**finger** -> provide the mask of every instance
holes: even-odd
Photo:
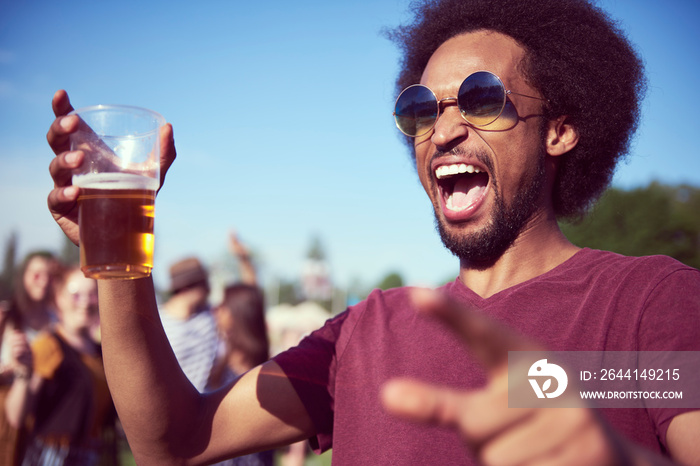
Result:
[[[80,242],[79,238],[78,215],[79,211],[77,202],[80,191],[79,187],[73,186],[55,188],[48,194],[47,203],[50,211],[53,217],[69,239],[77,246]]]
[[[382,400],[387,411],[397,416],[414,421],[429,423],[451,427],[456,427],[468,443],[475,447],[494,437],[513,425],[518,424],[535,413],[533,409],[512,409],[508,407],[507,387],[497,391],[492,389],[469,392],[461,392],[441,387],[431,386],[421,382],[402,379],[396,379],[387,383],[382,391]]]
[[[72,176],[73,170],[77,169],[82,163],[84,159],[84,153],[81,151],[72,151],[62,153],[53,158],[49,167],[49,171],[54,182],[54,187],[63,187],[71,185],[72,181]]]
[[[540,466],[564,466],[615,465],[650,464],[645,461],[639,463],[633,460],[628,451],[619,451],[614,448],[607,437],[600,430],[591,425],[576,433],[576,437],[570,441],[557,446],[528,462],[522,462],[517,464],[536,464]],[[655,459],[654,464],[658,464]]]
[[[77,202],[80,190],[77,186],[68,186],[66,187],[59,187],[50,191],[47,201],[49,209],[56,220],[58,220],[72,216],[77,216]]]
[[[161,168],[160,173],[160,187],[162,188],[167,172],[174,161],[176,157],[176,152],[172,125],[168,123],[161,127],[160,132],[160,139],[161,153],[160,164]]]
[[[237,234],[236,230],[232,229],[231,229],[229,233],[229,248],[230,252],[236,255],[238,254],[240,245]]]
[[[230,251],[234,254],[239,257],[248,257],[248,252],[244,244],[240,240],[238,233],[235,229],[231,229],[229,235],[229,241]]]
[[[381,396],[384,407],[390,413],[396,416],[415,421],[450,426],[455,426],[459,417],[460,405],[458,400],[459,394],[451,390],[428,385],[421,382],[404,379],[394,379],[385,384],[381,392]]]
[[[425,289],[415,289],[412,293],[412,300],[418,311],[440,318],[460,336],[467,344],[475,356],[487,369],[492,370],[507,363],[508,351],[532,351],[541,349],[540,347],[512,330],[498,323],[486,315],[475,310],[458,303],[441,293]]]
[[[56,117],[66,115],[70,112],[74,110],[70,102],[67,92],[64,90],[58,90],[54,95],[52,101],[52,108]]]
[[[576,442],[589,442],[594,438],[586,435],[596,430],[600,431],[597,421],[588,409],[581,408],[574,409],[541,409],[536,411],[523,422],[514,425],[484,445],[479,453],[484,464],[514,465],[519,464],[534,464],[546,458],[558,458],[565,449],[577,449]],[[589,446],[592,450],[594,446],[592,442]],[[604,437],[601,433],[600,437],[601,441]],[[586,464],[598,464],[596,463],[582,463]]]
[[[54,95],[52,99],[52,108],[56,118],[47,135],[47,139],[50,145],[57,154],[69,149],[69,134],[77,128],[78,124],[78,117],[74,117],[67,119],[62,118],[73,110],[66,90],[59,90]]]
[[[68,151],[70,148],[70,135],[78,129],[80,118],[76,115],[71,115],[67,116],[58,116],[51,125],[47,134],[47,140],[54,153],[57,154]]]

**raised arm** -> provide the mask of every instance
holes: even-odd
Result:
[[[245,244],[241,242],[236,231],[231,231],[229,235],[229,250],[232,255],[237,258],[239,266],[240,281],[246,284],[255,286],[258,285],[257,280],[257,274],[249,251]]]
[[[8,336],[10,351],[10,358],[9,365],[14,372],[14,377],[6,398],[4,407],[9,424],[16,429],[23,425],[26,417],[29,413],[33,412],[35,397],[43,383],[43,379],[32,372],[33,361],[32,354],[26,334],[14,328]]]
[[[163,330],[158,313],[153,282],[150,277],[136,280],[98,280],[104,364],[108,382],[119,416],[138,464],[201,464],[215,460],[290,443],[314,434],[312,423],[290,383],[276,364],[269,362],[247,373],[234,383],[213,394],[202,395],[195,390],[180,368]],[[65,92],[61,90],[54,95],[53,106],[57,118],[51,126],[47,138],[56,155],[49,168],[55,184],[48,198],[49,210],[71,241],[78,244],[77,203],[79,188],[71,186],[71,170],[82,163],[82,153],[68,151],[68,135],[78,127],[77,117],[65,116],[72,108]],[[167,124],[162,130],[161,178],[176,157],[171,128]]]

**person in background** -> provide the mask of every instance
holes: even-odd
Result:
[[[54,288],[57,322],[35,338],[31,345],[32,358],[16,359],[15,364],[24,366],[24,376],[16,377],[9,392],[5,408],[9,422],[13,427],[28,426],[28,438],[27,447],[22,464],[26,466],[45,465],[59,466],[76,465],[89,466],[97,464],[101,458],[111,464],[116,464],[116,452],[113,441],[115,414],[102,363],[101,348],[92,338],[91,331],[98,305],[96,281],[85,277],[77,266],[67,266],[60,269],[55,278]]]
[[[213,371],[210,380],[209,389],[217,389],[230,383],[239,376],[269,359],[269,343],[265,319],[264,294],[257,285],[242,283],[237,283],[227,287],[224,292],[223,300],[214,310],[219,336],[224,345],[224,355]],[[271,466],[274,461],[274,450],[267,450],[225,461],[220,465],[243,466]]]
[[[170,288],[172,295],[160,309],[160,317],[169,342],[180,366],[189,380],[199,392],[204,392],[216,360],[219,343],[215,321],[208,300],[210,292],[208,273],[198,258],[188,257],[173,264],[170,268]]]
[[[56,264],[53,254],[47,251],[37,251],[27,254],[15,276],[12,299],[0,305],[0,388],[0,465],[16,465],[22,454],[23,432],[15,428],[8,422],[5,411],[6,398],[15,377],[26,377],[27,360],[31,361],[31,351],[28,345],[40,332],[46,330],[56,320],[52,292],[51,282]],[[13,361],[23,361],[16,366]]]
[[[160,316],[167,336],[178,362],[190,381],[198,391],[203,392],[209,389],[211,378],[217,379],[215,383],[221,383],[223,375],[222,370],[227,367],[224,353],[221,349],[224,342],[217,337],[217,326],[209,301],[211,288],[208,273],[199,259],[195,257],[187,257],[171,265],[170,270],[170,285],[171,297],[160,309]],[[228,248],[231,254],[237,258],[241,283],[257,285],[257,277],[249,251],[239,239],[237,233],[233,231],[229,234]],[[213,374],[216,364],[218,372]]]
[[[24,331],[30,340],[56,320],[53,305],[53,298],[51,292],[51,281],[56,263],[54,256],[48,251],[38,251],[27,254],[15,277],[13,296],[11,300],[4,308],[0,322],[3,332],[11,329]],[[2,354],[6,354],[6,349]]]
[[[236,231],[231,231],[228,243],[229,252],[237,259],[239,271],[238,281],[226,287],[223,293],[222,302],[214,308],[213,312],[222,349],[209,381],[210,388],[218,388],[270,358],[270,345],[265,317],[265,300],[263,290],[259,287],[256,270],[247,247],[240,239]]]
[[[231,375],[227,376],[223,374],[218,380],[226,379],[220,386],[238,376],[269,359],[269,343],[264,312],[264,298],[262,290],[258,286],[241,283],[237,283],[226,287],[221,304],[214,308],[214,313],[220,338],[224,342],[226,358],[222,358],[223,365]]]
[[[209,380],[208,390],[215,390],[228,384],[244,373],[270,358],[269,341],[265,319],[265,305],[263,292],[258,285],[257,274],[249,251],[236,232],[232,231],[229,236],[228,246],[229,252],[238,260],[239,278],[237,282],[225,288],[221,303],[214,308],[213,312],[217,325],[220,342],[220,353]],[[274,462],[274,450],[267,450],[216,463],[217,466],[271,466]]]

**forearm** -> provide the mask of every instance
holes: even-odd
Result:
[[[162,327],[158,313],[152,279],[148,278],[137,280],[109,280],[99,281],[99,299],[102,333],[103,356],[107,380],[121,421],[135,455],[145,463],[166,461],[174,464],[174,460],[168,456],[174,447],[193,443],[192,435],[199,430],[191,428],[199,423],[201,397],[184,375],[173,353]]]
[[[16,377],[12,383],[6,398],[4,407],[8,422],[13,428],[17,429],[23,424],[28,412],[32,410],[33,394],[31,388],[31,377]],[[38,381],[34,384],[38,386]]]
[[[200,395],[189,382],[181,370],[162,328],[156,306],[152,279],[130,281],[99,281],[99,290],[104,362],[107,378],[119,416],[138,464],[196,464],[278,446],[312,436],[314,427],[292,385],[274,361],[250,371],[233,386],[211,394]]]
[[[239,258],[239,263],[240,281],[243,283],[254,286],[257,285],[257,276],[255,268],[253,264],[249,255],[244,256]]]
[[[257,285],[257,274],[250,254],[246,246],[240,242],[236,233],[232,232],[229,238],[229,249],[232,255],[238,259],[238,263],[240,278],[240,282],[250,285],[255,286]]]

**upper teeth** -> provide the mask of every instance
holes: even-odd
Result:
[[[439,167],[435,170],[436,177],[439,179],[449,176],[465,173],[479,173],[482,171],[480,169],[470,164],[469,165],[461,163],[461,164],[444,165]]]

